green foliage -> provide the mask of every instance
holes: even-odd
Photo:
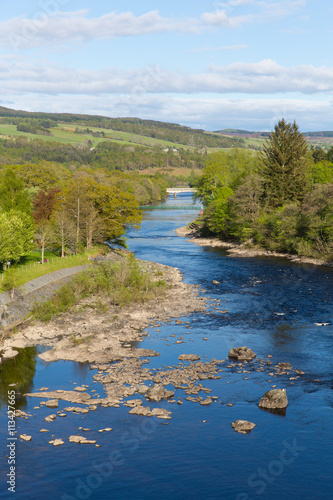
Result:
[[[296,123],[291,124],[282,119],[278,123],[270,134],[264,145],[261,157],[261,174],[264,180],[264,191],[263,195],[268,207],[279,207],[290,201],[301,201],[309,188],[308,175],[309,164],[307,143],[305,137],[300,133]]]
[[[11,296],[13,299],[14,295],[14,291],[19,285],[19,277],[17,273],[14,269],[9,268],[5,273],[2,282],[2,290],[11,292]]]
[[[228,229],[229,211],[229,207],[227,202],[229,198],[234,194],[231,188],[224,186],[219,188],[216,194],[216,198],[212,204],[206,209],[205,223],[210,232],[214,233],[220,236],[228,237]]]
[[[257,225],[253,232],[253,238],[255,242],[260,244],[269,250],[278,252],[297,253],[297,244],[299,233],[300,205],[296,202],[290,203],[278,208],[271,212],[262,215],[258,218]]]
[[[31,204],[29,195],[28,191],[24,188],[24,184],[23,180],[16,175],[13,169],[7,168],[2,174],[0,184],[0,206],[3,211],[7,212],[11,210],[17,210],[24,213],[31,214]]]
[[[206,206],[214,199],[219,197],[219,190],[223,187],[229,187],[233,189],[240,181],[243,175],[250,172],[255,171],[258,165],[258,158],[250,152],[238,150],[232,150],[228,152],[211,153],[206,159],[206,164],[203,173],[195,183],[197,190],[195,197],[201,201]]]
[[[34,317],[43,321],[49,321],[52,317],[60,314],[68,310],[84,298],[94,296],[101,297],[106,296],[110,302],[115,305],[124,306],[133,303],[142,303],[156,297],[162,293],[165,287],[165,281],[158,279],[142,269],[132,254],[129,257],[117,263],[112,263],[107,261],[97,264],[76,276],[70,283],[62,287],[55,295],[52,299],[42,303],[37,303],[32,312]]]
[[[333,259],[333,156],[333,148],[326,155],[321,149],[312,151],[312,159],[309,155],[305,139],[299,131],[296,123],[290,124],[281,119],[272,133],[268,135],[262,155],[260,168],[257,170],[256,157],[250,162],[244,151],[231,152],[229,156],[224,153],[217,155],[212,155],[202,175],[197,182],[198,190],[197,196],[205,202],[206,206],[204,218],[203,234],[212,233],[226,239],[235,239],[241,242],[253,243],[272,251],[329,259]]]
[[[1,229],[0,234],[0,262],[17,261],[23,256],[28,254],[33,247],[34,229],[32,218],[22,212],[15,210],[11,210],[8,212],[4,212],[0,213],[0,225]]]
[[[311,169],[311,173],[312,179],[315,184],[321,184],[332,183],[333,181],[333,163],[327,160],[323,160],[313,164]]]
[[[302,234],[311,246],[311,251],[313,256],[323,256],[329,259],[333,259],[333,184],[321,185],[307,195],[302,204]]]

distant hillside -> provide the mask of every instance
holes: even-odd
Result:
[[[21,121],[25,122],[33,120],[51,120],[57,124],[65,124],[85,126],[129,133],[186,146],[201,148],[217,148],[244,147],[244,141],[240,138],[232,138],[207,132],[201,129],[194,129],[176,124],[150,120],[145,120],[138,118],[109,118],[104,116],[62,113],[54,113],[30,112],[0,107],[1,124],[13,124],[17,126]]]
[[[252,134],[252,132],[246,130],[238,129],[226,128],[228,129],[226,129],[215,131],[215,133],[224,134]]]
[[[308,132],[304,133],[305,136],[312,137],[321,137],[332,138],[333,136],[333,131],[320,131],[318,132]]]

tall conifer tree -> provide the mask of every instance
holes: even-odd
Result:
[[[300,133],[296,122],[292,123],[288,123],[282,118],[278,123],[265,141],[261,158],[261,172],[264,182],[263,200],[268,206],[273,208],[281,206],[286,203],[292,201],[301,201],[308,189],[308,146],[304,135]]]

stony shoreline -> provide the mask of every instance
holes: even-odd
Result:
[[[80,362],[99,363],[105,363],[130,357],[153,356],[158,354],[151,351],[134,347],[133,343],[140,342],[145,334],[144,330],[150,325],[160,321],[167,322],[174,318],[187,315],[192,312],[203,311],[206,307],[207,298],[201,297],[197,286],[183,283],[181,272],[176,268],[154,263],[142,261],[142,265],[149,269],[150,273],[164,279],[167,284],[166,292],[155,300],[142,304],[135,304],[123,308],[109,304],[107,300],[99,297],[90,297],[84,300],[71,312],[65,313],[46,324],[39,322],[23,327],[21,331],[10,334],[2,342],[0,347],[4,358],[14,357],[18,352],[14,349],[42,345],[52,348],[39,355],[44,361],[68,360]],[[103,313],[99,313],[97,308],[101,306],[101,300],[103,307]]]
[[[333,262],[324,260],[282,253],[274,252],[257,248],[248,248],[245,244],[228,242],[220,240],[217,238],[204,238],[198,235],[197,231],[192,229],[187,226],[183,226],[175,231],[178,236],[185,237],[190,241],[200,246],[204,246],[224,248],[230,256],[245,257],[274,257],[287,259],[295,263],[319,265],[324,266],[333,267]]]

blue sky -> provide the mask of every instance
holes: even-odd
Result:
[[[170,0],[166,2],[147,0],[118,2],[102,0],[16,0],[0,6],[0,106],[31,111],[88,113],[114,117],[129,116],[172,122],[208,130],[216,130],[230,127],[251,130],[270,130],[281,117],[298,122],[302,131],[319,130],[333,130],[333,62],[332,49],[333,27],[333,4],[328,0],[272,0],[180,1]]]

